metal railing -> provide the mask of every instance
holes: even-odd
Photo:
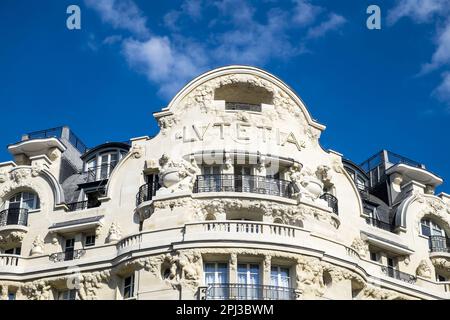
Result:
[[[382,272],[388,276],[393,278],[407,282],[413,284],[415,283],[417,279],[416,276],[406,273],[400,271],[395,269],[395,268],[388,266],[383,266],[382,268]]]
[[[385,222],[375,218],[369,217],[365,219],[367,223],[368,224],[378,228],[391,232],[395,232],[395,225],[391,224],[392,223]]]
[[[84,183],[95,182],[103,180],[109,179],[110,176],[115,167],[117,166],[118,162],[112,162],[114,163],[102,164],[102,165],[87,169],[86,171],[80,173],[84,181]]]
[[[11,209],[7,209],[0,212],[0,226],[14,225],[18,225],[27,226],[28,222],[28,209],[16,208],[9,208]]]
[[[144,202],[146,202],[152,200],[152,198],[156,195],[156,191],[160,188],[160,185],[157,181],[155,182],[143,185],[139,188],[139,192],[136,196],[136,202],[138,206]]]
[[[296,294],[294,288],[264,285],[248,284],[223,283],[225,284],[210,284],[206,290],[206,300],[296,300]]]
[[[289,181],[261,176],[251,175],[246,175],[220,174],[218,175],[202,175],[198,176],[193,191],[194,193],[217,192],[244,192],[278,196],[288,198],[292,198],[293,192],[293,184]]]
[[[444,236],[438,236],[434,235],[436,236],[430,236],[429,239],[429,243],[430,251],[433,252],[443,252],[450,253],[450,239]]]
[[[258,112],[262,112],[262,107],[259,103],[259,105],[255,104],[244,103],[226,102],[225,106],[225,110],[234,110],[245,111]]]
[[[67,204],[68,210],[70,212],[85,210],[87,209],[99,207],[101,204],[98,200],[96,203],[92,203],[87,200],[86,201],[76,202]]]
[[[338,199],[334,196],[333,195],[328,193],[323,193],[319,198],[324,200],[326,201],[328,205],[337,216],[339,212],[338,207]]]
[[[84,256],[86,252],[83,248],[78,250],[68,250],[64,252],[55,253],[50,255],[49,257],[50,261],[57,262],[65,261],[69,261],[79,259],[83,256]]]
[[[51,128],[49,129],[32,132],[27,134],[28,139],[31,140],[38,139],[53,138],[61,138],[62,136],[63,127],[59,127],[55,128]]]

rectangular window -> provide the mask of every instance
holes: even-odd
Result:
[[[370,259],[373,261],[377,262],[379,261],[379,257],[378,253],[374,252],[370,252]]]
[[[134,275],[132,275],[130,276],[125,278],[123,284],[123,293],[124,299],[129,299],[133,297],[134,297]]]
[[[8,300],[16,300],[16,293],[14,292],[8,292]]]
[[[270,291],[270,295],[271,299],[278,300],[290,300],[290,291],[289,289],[290,285],[290,281],[289,268],[277,266],[271,266],[271,286],[274,286]]]
[[[85,239],[85,247],[88,247],[95,246],[95,235],[87,235]]]
[[[77,291],[74,289],[70,290],[67,290],[60,292],[59,296],[59,300],[76,300],[77,298]]]
[[[15,247],[17,248],[12,248],[4,251],[5,254],[16,255],[20,255],[21,253],[21,247]]]
[[[209,287],[209,294],[208,299],[214,299],[221,300],[228,299],[230,291],[228,277],[228,263],[205,263],[204,268],[205,281],[205,285]]]
[[[238,264],[238,281],[239,285],[237,298],[247,300],[258,300],[262,298],[262,294],[260,284],[260,277],[261,279],[260,270],[260,266],[257,264]]]

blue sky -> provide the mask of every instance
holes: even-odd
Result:
[[[450,181],[450,8],[450,0],[348,0],[336,1],[292,0],[280,1],[194,0],[172,1],[112,0],[44,0],[40,1],[2,0],[0,4],[0,105],[4,114],[0,132],[0,160],[10,160],[5,146],[20,139],[21,133],[68,124],[87,145],[92,146],[108,141],[123,141],[133,137],[155,134],[158,128],[151,114],[166,105],[174,93],[189,80],[206,70],[227,64],[249,64],[264,68],[282,79],[302,97],[313,116],[328,127],[321,139],[322,146],[338,151],[358,163],[384,147],[426,164],[429,169]],[[366,26],[366,9],[372,3],[381,7],[382,30],[368,30]],[[81,30],[67,30],[66,25],[66,9],[71,3],[81,7]],[[448,182],[442,190],[449,191]]]

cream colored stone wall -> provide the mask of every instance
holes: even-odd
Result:
[[[426,215],[434,216],[450,230],[450,204],[433,195],[411,194],[399,205],[405,226],[393,234],[367,226],[358,190],[343,166],[341,155],[333,151],[323,150],[318,141],[325,127],[312,119],[303,102],[280,80],[260,69],[236,66],[214,70],[195,79],[178,93],[167,108],[155,114],[161,129],[155,138],[144,137],[133,139],[130,152],[112,172],[101,207],[68,213],[61,187],[56,183],[55,172],[45,167],[19,166],[11,162],[0,164],[0,207],[13,194],[21,190],[30,190],[38,193],[42,208],[30,214],[28,226],[18,230],[0,227],[0,245],[15,242],[22,245],[22,257],[0,256],[0,283],[2,298],[7,298],[9,291],[17,292],[16,299],[55,299],[61,290],[76,288],[79,299],[123,299],[123,278],[134,274],[135,299],[201,299],[205,297],[203,262],[226,261],[230,268],[229,280],[236,282],[236,263],[242,261],[258,263],[263,271],[262,284],[270,285],[270,265],[285,265],[290,269],[291,283],[296,299],[446,299],[450,297],[450,284],[435,282],[435,266],[450,273],[450,255],[430,256],[426,240],[419,233],[420,218]],[[226,152],[219,157],[225,173],[233,173],[235,167],[230,158],[236,153],[246,152],[256,161],[254,175],[263,175],[274,167],[284,167],[283,178],[298,185],[300,191],[291,199],[275,196],[233,192],[193,193],[193,186],[204,162],[209,162],[213,150]],[[403,244],[412,252],[400,255],[399,264],[401,271],[420,276],[414,284],[392,278],[383,273],[380,265],[371,261],[368,255],[369,242],[363,230],[392,242]],[[214,100],[215,89],[230,85],[263,94],[262,112],[227,111],[223,100]],[[85,248],[86,252],[79,260],[52,262],[48,256],[63,250],[63,237],[69,234],[76,237],[76,248],[82,248],[83,234],[96,234],[96,247]],[[136,197],[140,186],[145,184],[145,173],[159,173],[164,185],[152,200],[136,205]],[[102,216],[95,224],[54,232],[49,229],[55,223]],[[325,185],[339,201],[339,215],[334,214],[325,201],[318,198]],[[226,221],[230,215],[237,217],[253,217],[256,221]],[[61,157],[52,157],[48,168],[57,167]],[[268,95],[273,97],[272,104],[266,104]]]

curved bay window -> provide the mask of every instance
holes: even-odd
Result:
[[[109,178],[112,172],[122,158],[126,153],[118,150],[110,151],[101,153],[90,159],[86,162],[86,166],[85,170],[88,174],[88,181],[95,181],[107,179]]]
[[[11,197],[6,203],[5,210],[0,212],[0,226],[13,225],[22,225],[26,226],[28,221],[28,212],[32,210],[40,209],[40,203],[39,198],[36,193],[28,192],[20,192]]]
[[[429,241],[429,247],[432,252],[449,252],[450,245],[449,244],[449,240],[446,235],[444,230],[435,221],[428,219],[421,219],[421,235],[428,237]]]

